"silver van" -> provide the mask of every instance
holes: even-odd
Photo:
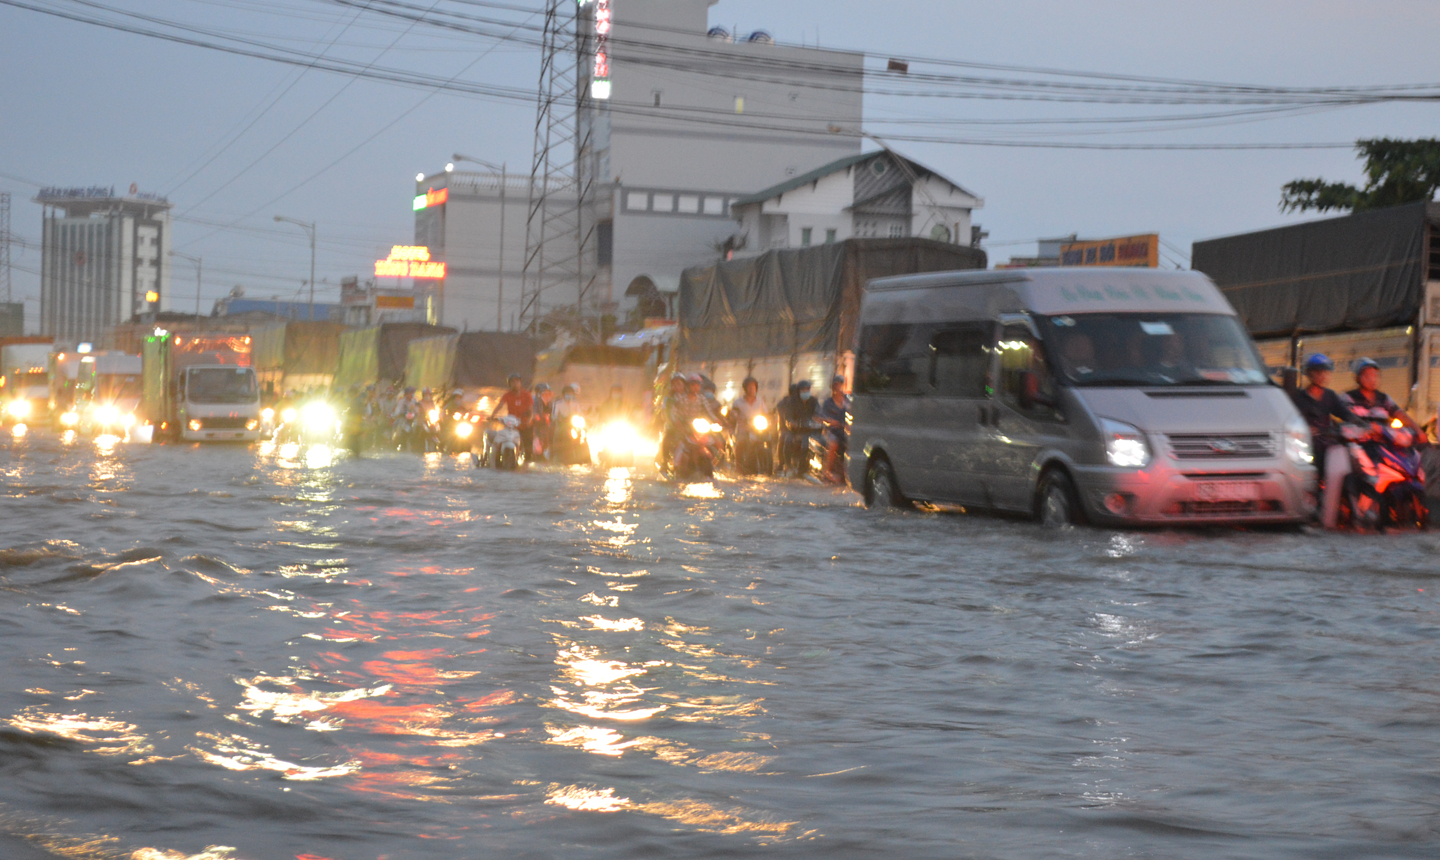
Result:
[[[903,506],[920,501],[1030,514],[1049,524],[1185,525],[1232,523],[1296,523],[1314,512],[1316,479],[1309,430],[1284,390],[1272,383],[1243,324],[1213,283],[1201,273],[1127,268],[1058,268],[925,274],[874,280],[867,285],[858,325],[848,479],[869,506]]]

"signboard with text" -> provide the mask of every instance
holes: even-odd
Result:
[[[429,248],[424,246],[397,246],[392,247],[390,254],[385,260],[376,260],[374,275],[378,278],[408,278],[438,280],[446,278],[446,264],[442,261],[431,261]]]
[[[1060,266],[1086,266],[1159,267],[1159,238],[1157,233],[1101,240],[1079,241],[1060,245]]]

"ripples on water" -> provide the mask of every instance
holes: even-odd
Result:
[[[324,450],[67,445],[38,433],[0,443],[0,856],[216,860],[546,857],[902,856],[907,857],[1431,857],[1439,855],[1435,535],[1360,538],[1286,534],[1046,533],[1029,524],[949,515],[868,515],[847,492],[776,482],[673,488],[617,471],[476,472],[439,456],[351,460]]]

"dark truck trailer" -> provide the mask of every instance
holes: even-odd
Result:
[[[1440,400],[1440,203],[1416,203],[1194,243],[1191,266],[1212,278],[1241,316],[1275,376],[1298,365],[1306,353],[1323,352],[1337,361],[1336,387],[1349,388],[1348,362],[1361,357],[1373,357],[1381,366],[1381,386],[1421,421],[1433,419]]]
[[[680,281],[676,363],[681,370],[698,370],[710,375],[726,398],[737,395],[743,378],[754,375],[761,384],[761,395],[771,404],[784,395],[790,383],[806,378],[822,390],[836,371],[851,376],[856,327],[864,286],[871,279],[906,274],[987,268],[984,250],[919,238],[894,239],[857,239],[793,250],[781,250],[685,270]]]
[[[388,323],[377,326],[345,332],[340,338],[338,364],[334,384],[343,388],[380,382],[402,383],[406,376],[410,342],[419,339],[455,335],[456,329],[420,323]]]

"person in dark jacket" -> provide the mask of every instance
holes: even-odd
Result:
[[[1350,472],[1350,457],[1348,448],[1335,432],[1337,424],[1355,421],[1355,415],[1341,396],[1327,386],[1335,365],[1326,355],[1316,353],[1308,357],[1302,367],[1308,382],[1291,394],[1293,401],[1311,429],[1314,461],[1320,470],[1324,486],[1321,510],[1321,524],[1328,529],[1336,528],[1338,519],[1340,498],[1345,477]]]

